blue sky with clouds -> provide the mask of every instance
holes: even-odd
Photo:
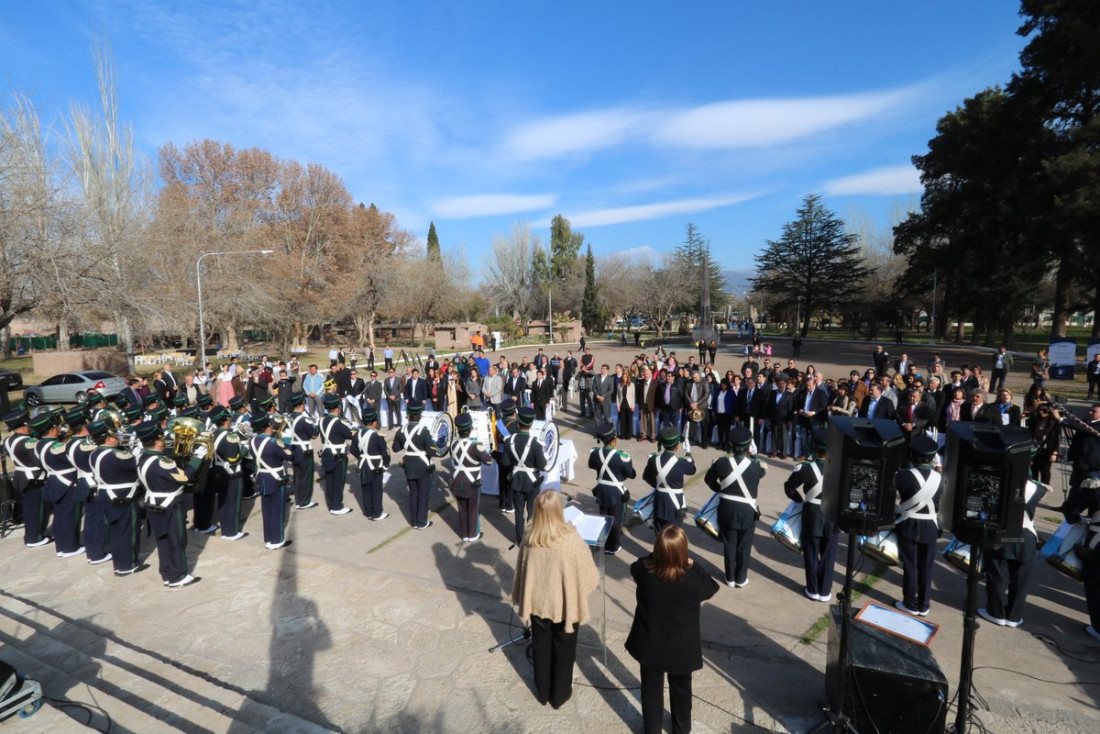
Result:
[[[93,40],[108,40],[116,67],[122,110],[139,146],[153,159],[159,145],[209,138],[326,166],[341,175],[355,198],[396,213],[400,225],[423,237],[434,219],[444,249],[464,247],[474,271],[483,262],[493,236],[526,221],[547,238],[549,218],[562,212],[597,252],[667,253],[682,241],[685,223],[695,221],[726,268],[747,269],[766,238],[776,238],[807,193],[818,192],[841,217],[868,216],[887,227],[892,213],[917,201],[920,184],[909,157],[924,152],[938,117],[984,87],[1006,82],[1019,63],[1018,5],[1010,0],[699,2],[495,2],[345,2],[93,0],[0,0],[0,67],[5,88],[30,92],[48,117],[73,101],[94,102]]]

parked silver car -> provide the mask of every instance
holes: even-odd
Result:
[[[79,403],[84,401],[87,391],[94,388],[109,400],[126,387],[126,380],[107,372],[95,370],[85,370],[54,375],[37,386],[26,387],[23,392],[25,404],[32,407],[45,403]]]

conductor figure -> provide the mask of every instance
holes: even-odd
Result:
[[[913,468],[897,472],[895,483],[898,494],[895,523],[899,554],[903,572],[903,599],[896,603],[897,608],[912,615],[927,616],[930,608],[931,576],[934,565],[937,539],[939,535],[938,512],[942,489],[942,476],[932,464],[937,451],[937,442],[924,435],[913,436],[910,446],[913,462]]]
[[[653,520],[655,532],[659,533],[664,526],[670,524],[679,524],[686,511],[683,490],[685,476],[694,475],[697,470],[689,451],[682,457],[677,456],[676,452],[681,439],[680,431],[673,425],[665,425],[660,431],[659,438],[660,452],[650,455],[643,473],[643,481],[655,490]]]
[[[741,588],[749,584],[747,575],[753,539],[755,522],[760,515],[757,505],[759,483],[766,473],[766,469],[749,451],[752,441],[752,435],[748,427],[738,426],[730,432],[728,449],[731,453],[714,461],[704,477],[705,484],[719,495],[717,525],[724,549],[725,582],[728,586]]]
[[[625,487],[625,480],[636,478],[636,471],[627,452],[618,450],[615,426],[610,423],[602,423],[597,428],[597,436],[604,445],[592,448],[589,458],[588,466],[597,472],[596,485],[593,492],[598,504],[601,515],[611,517],[613,521],[607,537],[605,553],[615,556],[621,549],[621,532],[624,509],[630,498],[629,490]]]
[[[815,458],[803,462],[796,467],[784,485],[784,491],[791,500],[802,504],[802,524],[800,538],[803,556],[806,582],[804,593],[809,599],[829,603],[838,541],[838,529],[825,516],[821,507],[821,496],[823,489],[823,472],[827,447],[827,435],[824,429],[818,428],[811,434]]]

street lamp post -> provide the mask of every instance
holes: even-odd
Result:
[[[201,266],[202,260],[207,257],[240,254],[257,254],[266,255],[274,253],[270,248],[260,250],[228,251],[209,252],[201,254],[196,263],[196,278],[198,302],[198,316],[200,335],[199,347],[197,351],[200,370],[205,364],[205,335],[203,315],[201,275],[202,275]]]

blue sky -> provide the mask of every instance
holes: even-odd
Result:
[[[1007,81],[1019,64],[1018,5],[1010,0],[891,2],[571,2],[174,2],[106,0],[0,0],[0,64],[5,90],[30,92],[48,118],[75,101],[94,102],[93,40],[108,40],[117,71],[122,112],[150,160],[160,145],[209,138],[326,166],[341,175],[355,198],[396,213],[399,224],[424,238],[433,219],[445,250],[463,247],[474,272],[483,263],[493,236],[510,232],[514,222],[528,222],[547,239],[549,218],[562,212],[600,253],[667,253],[682,241],[685,223],[695,221],[726,269],[747,269],[767,238],[776,238],[807,193],[818,192],[841,217],[869,216],[881,226],[919,198],[919,181],[909,157],[924,152],[938,118],[978,90]]]

